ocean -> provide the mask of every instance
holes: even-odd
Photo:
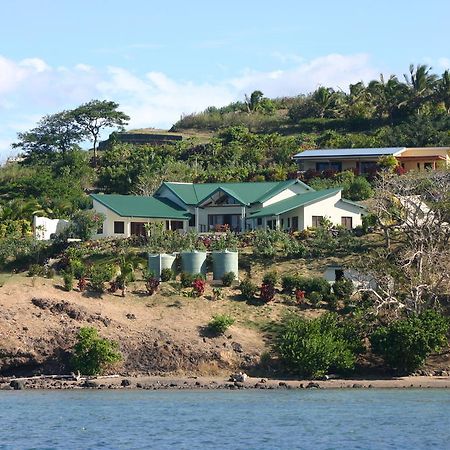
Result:
[[[43,391],[0,391],[0,449],[268,449],[450,449],[450,391],[434,389],[337,389],[333,390],[169,391],[117,390]]]

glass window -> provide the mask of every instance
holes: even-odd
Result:
[[[114,224],[114,233],[117,234],[124,234],[124,222],[122,221],[115,221]]]
[[[323,219],[323,216],[312,216],[312,227],[316,228],[320,227]]]
[[[257,218],[257,225],[262,225],[262,218]]]
[[[352,217],[341,217],[341,225],[345,228],[349,230],[350,230],[353,228],[352,223]]]

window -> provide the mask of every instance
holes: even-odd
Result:
[[[292,231],[298,231],[298,216],[294,216],[293,218],[292,216]]]
[[[114,233],[117,234],[124,234],[124,222],[122,221],[114,221]]]
[[[262,225],[262,218],[257,218],[257,224],[258,226]]]
[[[362,161],[360,167],[360,171],[362,174],[366,173],[370,173],[376,171],[377,167],[377,162],[373,161]]]
[[[312,216],[312,227],[316,228],[320,227],[323,220],[323,216]]]
[[[178,221],[175,220],[171,221],[171,230],[175,231],[178,230],[183,230],[184,226],[183,225],[183,221]]]
[[[335,269],[335,281],[338,281],[344,278],[344,273],[343,269]]]
[[[98,226],[96,234],[103,234],[103,223],[100,223],[102,224],[98,224],[100,225]]]
[[[189,222],[189,227],[195,227],[196,225],[196,218],[195,214],[193,214],[190,219]]]
[[[424,165],[424,169],[428,170],[432,170],[433,168],[433,164],[430,162],[425,162]]]
[[[276,228],[276,220],[267,220],[267,228],[273,230]]]
[[[287,218],[287,228],[290,229],[291,225],[291,218],[289,218],[291,217]]]
[[[341,217],[341,225],[345,228],[349,230],[350,230],[353,228],[352,223],[352,217]]]
[[[282,218],[280,222],[280,225],[281,229],[284,229],[284,219]]]

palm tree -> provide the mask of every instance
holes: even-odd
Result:
[[[406,82],[410,89],[411,99],[411,105],[417,109],[417,114],[420,114],[420,107],[431,98],[438,79],[436,75],[430,73],[431,68],[426,65],[417,65],[415,68],[412,63],[409,68],[409,75],[405,74],[404,75]]]
[[[436,100],[443,103],[446,109],[448,115],[450,112],[450,71],[446,70],[442,75],[441,79],[437,82],[436,89]]]
[[[321,85],[312,95],[312,99],[314,103],[318,110],[318,117],[323,118],[326,113],[331,111],[335,105],[335,101],[336,95],[335,91],[331,88],[326,88]]]
[[[385,81],[383,74],[380,74],[380,80],[372,80],[368,85],[367,90],[370,100],[376,111],[376,115],[380,118],[387,116],[392,124],[396,112],[403,106],[404,106],[408,98],[408,87],[399,81],[396,76],[391,75],[387,81]]]

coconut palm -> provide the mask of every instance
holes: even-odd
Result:
[[[317,109],[317,114],[321,119],[328,113],[334,110],[336,97],[337,97],[336,93],[333,88],[328,88],[321,86],[312,94],[312,100]]]
[[[443,103],[445,107],[448,114],[450,113],[450,71],[446,70],[442,75],[441,79],[437,82],[436,87],[436,100]]]
[[[410,103],[417,111],[417,114],[420,114],[420,107],[431,98],[438,79],[437,75],[430,73],[431,68],[426,65],[417,65],[415,68],[412,63],[409,68],[409,75],[405,74],[404,75],[406,82],[409,87],[411,96]]]

